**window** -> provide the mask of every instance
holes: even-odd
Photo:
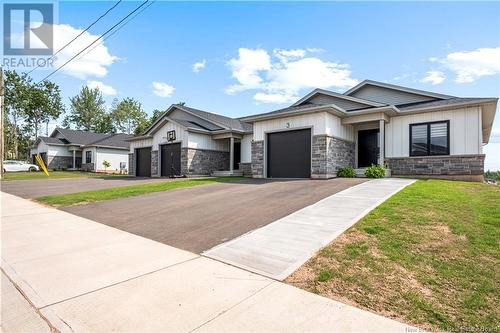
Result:
[[[435,122],[415,124],[410,124],[410,156],[418,156],[441,155],[449,155],[449,121],[441,121],[439,122]]]
[[[85,163],[92,163],[92,151],[86,151],[85,158]]]

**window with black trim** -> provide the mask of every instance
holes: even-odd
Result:
[[[86,162],[84,163],[91,163],[92,161],[92,151],[86,151],[85,158]]]
[[[431,122],[426,123],[410,124],[410,156],[419,156],[442,155],[449,155],[450,151],[449,146],[449,120],[445,121]]]

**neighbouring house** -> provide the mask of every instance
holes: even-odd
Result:
[[[97,172],[110,172],[114,173],[123,172],[128,172],[128,153],[130,144],[127,140],[133,136],[125,134],[111,134],[95,133],[87,131],[75,130],[60,128],[56,128],[49,137],[38,137],[31,151],[33,163],[35,163],[35,155],[39,153],[50,170],[58,169],[79,170]],[[110,167],[106,168],[103,165],[104,160],[110,162]]]
[[[430,177],[476,180],[482,180],[484,169],[484,155],[481,147],[488,142],[496,110],[498,98],[464,98],[424,91],[370,80],[366,80],[342,94],[320,89],[314,90],[289,107],[270,112],[236,119],[179,105],[173,105],[139,137],[130,138],[129,174],[138,176],[199,175],[244,175],[259,178],[310,178],[325,179],[335,177],[338,168],[349,166],[356,168],[360,174],[362,169],[373,164],[385,165],[393,176]]]

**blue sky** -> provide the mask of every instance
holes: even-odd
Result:
[[[371,79],[458,96],[500,96],[500,2],[442,2],[438,3],[378,2],[177,2],[157,1],[119,31],[74,66],[51,77],[62,88],[65,102],[85,84],[104,86],[109,105],[113,98],[134,97],[141,102],[148,113],[155,109],[164,109],[174,102],[185,101],[187,105],[234,117],[269,111],[286,106],[316,86],[342,92],[357,81]],[[58,8],[61,41],[85,26],[111,6],[113,2],[61,1]],[[140,3],[128,1],[122,3],[90,31],[89,40],[100,34]],[[497,115],[491,142],[486,148],[488,168],[500,169],[500,115]],[[42,78],[48,72],[41,70],[34,73],[35,78]],[[193,69],[194,63],[199,63],[197,73]],[[80,45],[75,45],[75,50],[85,44],[83,38]]]

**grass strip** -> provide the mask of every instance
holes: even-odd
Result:
[[[215,177],[213,178],[189,179],[180,179],[144,184],[89,191],[66,194],[43,196],[34,199],[38,202],[57,207],[74,205],[129,197],[151,193],[191,187],[202,185],[241,180],[243,177]]]

